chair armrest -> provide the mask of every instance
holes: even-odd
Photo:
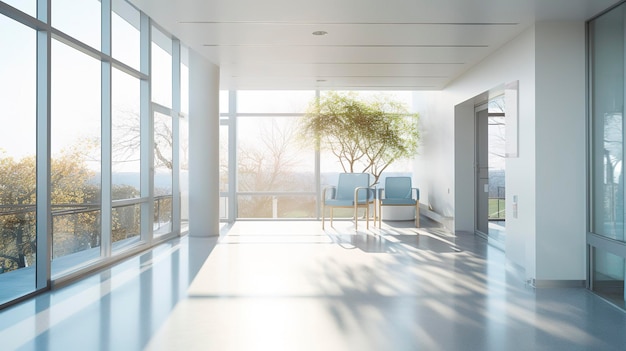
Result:
[[[412,188],[412,190],[415,190],[416,198],[416,200],[419,200],[420,198],[420,193],[419,188]]]
[[[376,194],[376,190],[375,188],[367,187],[357,187],[356,189],[355,187],[354,200],[356,204],[358,201],[358,195],[360,190],[367,190],[365,202],[369,202],[375,199]]]
[[[322,194],[322,200],[324,201],[327,199],[334,199],[336,195],[336,186],[328,186],[324,188]],[[330,197],[327,197],[327,191],[330,190]]]

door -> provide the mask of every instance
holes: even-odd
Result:
[[[476,111],[476,154],[475,158],[476,164],[476,231],[481,234],[487,237],[489,233],[489,224],[488,220],[489,216],[489,140],[488,136],[489,128],[489,117],[487,109],[485,105],[485,109]]]

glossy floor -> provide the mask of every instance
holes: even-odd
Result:
[[[350,221],[338,221],[333,228],[321,231],[321,222],[238,222],[219,238],[208,239],[184,238],[161,245],[153,250],[65,288],[46,293],[0,313],[0,349],[7,350],[306,350],[626,350],[626,314],[583,289],[531,289],[506,265],[504,254],[473,235],[461,234],[453,237],[430,221],[422,221],[423,228],[416,229],[401,223],[384,223],[382,229],[361,227],[357,233]]]

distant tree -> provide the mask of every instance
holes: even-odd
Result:
[[[0,155],[0,265],[7,271],[21,268],[33,263],[36,251],[36,157],[30,156],[17,160],[6,155]],[[53,246],[64,247],[67,241],[79,241],[78,245],[94,246],[99,244],[99,217],[84,204],[99,203],[100,189],[89,181],[96,175],[86,167],[85,160],[77,149],[67,151],[52,160],[51,169],[51,201],[56,211],[83,209],[72,215],[55,216],[53,224],[56,235],[53,236]]]
[[[280,125],[274,119],[260,128],[257,139],[253,142],[240,141],[238,152],[238,191],[254,191],[259,192],[268,191],[301,191],[306,186],[302,183],[307,181],[296,175],[301,164],[302,144],[298,142],[297,124],[295,120]],[[250,196],[246,198],[239,196],[239,215],[243,217],[259,218],[272,216],[272,196]]]
[[[116,112],[125,118],[117,118],[113,130],[114,139],[113,142],[113,154],[117,156],[114,162],[122,163],[125,162],[135,162],[139,160],[140,156],[141,139],[140,134],[140,119],[136,112],[130,111],[118,111]],[[165,118],[154,118],[154,165],[156,169],[160,168],[173,169],[173,161],[172,157],[173,143],[173,133],[171,119],[169,116]],[[182,152],[185,156],[187,152],[187,144],[181,143]],[[181,168],[186,169],[186,163],[183,163]],[[182,158],[186,160],[186,156]]]
[[[35,235],[36,175],[36,160],[34,156],[24,158],[20,160],[16,160],[3,154],[0,158],[0,259],[1,263],[0,268],[4,271],[8,271],[23,267],[33,260],[36,249]]]

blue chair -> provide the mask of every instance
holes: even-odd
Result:
[[[369,186],[369,173],[340,173],[337,186],[331,186],[323,189],[322,198],[322,229],[324,229],[325,219],[325,208],[330,207],[330,222],[332,228],[333,214],[334,208],[354,208],[355,229],[358,229],[358,208],[365,208],[366,220],[366,228],[369,228],[369,205],[375,203],[375,190]],[[374,206],[374,218],[376,218],[376,206]]]
[[[382,206],[415,206],[415,226],[419,228],[419,189],[412,187],[411,177],[387,177],[385,181],[385,187],[378,189],[379,227],[380,229],[382,222]]]

